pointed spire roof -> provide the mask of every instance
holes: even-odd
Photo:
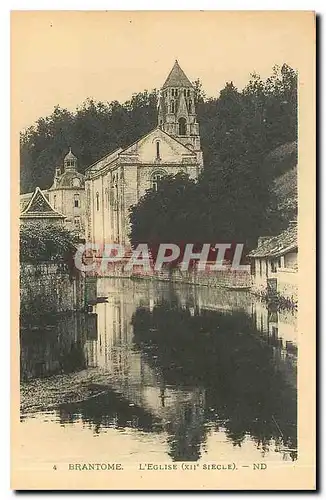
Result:
[[[69,147],[69,151],[67,155],[65,156],[64,161],[69,160],[77,160],[77,158],[72,152],[71,147]]]
[[[162,88],[173,87],[190,87],[192,88],[193,86],[181,68],[177,60],[176,60],[173,67],[168,76]]]
[[[34,219],[50,218],[65,219],[65,216],[56,211],[51,205],[39,187],[36,187],[35,191],[31,199],[26,208],[21,212],[21,218],[36,218]]]

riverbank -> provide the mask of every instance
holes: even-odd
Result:
[[[36,378],[32,380],[21,383],[20,392],[20,403],[21,415],[50,410],[55,408],[64,403],[76,403],[99,395],[109,389],[108,382],[110,375],[107,371],[96,368],[87,367],[87,369],[73,373],[54,375],[43,378]]]
[[[181,283],[189,285],[193,285],[204,286],[214,288],[222,288],[234,290],[249,290],[251,286],[251,281],[250,266],[242,266],[245,268],[240,270],[234,269],[230,266],[224,266],[223,269],[214,271],[208,270],[200,271],[195,268],[188,270],[183,270],[179,267],[167,268],[157,271],[151,268],[147,270],[140,266],[135,266],[132,268],[128,268],[123,261],[113,264],[108,264],[105,270],[92,271],[88,274],[101,278],[124,278],[160,281],[175,283]]]

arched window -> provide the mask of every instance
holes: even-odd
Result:
[[[53,202],[53,207],[56,208],[56,195],[54,195]]]
[[[189,113],[192,113],[192,103],[191,99],[189,99],[188,104],[188,109]]]
[[[77,177],[76,176],[73,180],[73,186],[76,187],[80,187],[80,179]]]
[[[185,136],[186,134],[186,119],[182,117],[181,119],[180,117],[178,124],[179,122],[179,135],[181,136]]]
[[[160,159],[160,142],[158,141],[156,141],[156,159]]]
[[[75,218],[74,216],[74,223],[76,230],[79,230],[81,227],[81,220],[80,216],[76,216]]]
[[[97,191],[96,196],[96,210],[99,211],[99,194]]]
[[[174,113],[175,111],[175,102],[173,101],[171,101],[171,113]]]
[[[158,170],[160,171],[156,171],[152,174],[151,181],[151,186],[156,192],[158,188],[158,186],[161,180],[166,174],[166,172],[162,170]]]
[[[79,194],[75,194],[74,197],[74,206],[75,208],[79,208],[80,204],[79,206],[80,199]]]

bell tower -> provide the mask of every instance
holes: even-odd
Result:
[[[77,169],[77,159],[76,157],[72,152],[70,147],[67,155],[65,156],[64,161],[64,171],[76,171]]]
[[[197,153],[198,158],[202,164],[202,155],[200,142],[199,127],[196,116],[195,103],[195,89],[181,68],[177,60],[176,60],[161,90],[159,98],[158,115],[158,126],[170,135],[174,137],[180,142]]]

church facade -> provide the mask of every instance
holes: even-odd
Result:
[[[162,88],[159,99],[157,127],[128,147],[115,150],[90,166],[86,171],[85,189],[86,198],[85,234],[87,242],[100,245],[107,243],[129,244],[129,210],[131,206],[136,204],[149,188],[156,189],[159,180],[166,175],[174,175],[181,172],[188,174],[190,178],[197,179],[203,167],[203,159],[200,142],[199,125],[197,121],[195,106],[195,89],[176,61]]]

